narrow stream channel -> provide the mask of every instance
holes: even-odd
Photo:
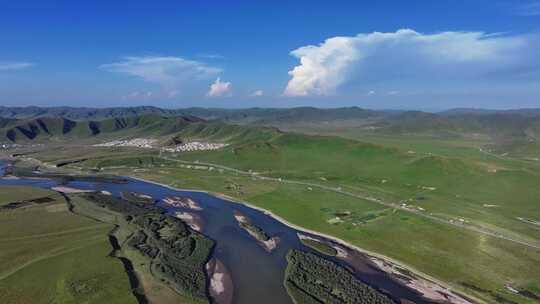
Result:
[[[297,237],[297,230],[289,227],[260,211],[200,192],[182,191],[176,191],[165,187],[132,179],[127,184],[119,184],[99,182],[85,182],[79,181],[69,182],[66,186],[87,190],[108,191],[118,197],[122,191],[143,193],[151,196],[156,200],[158,205],[170,212],[183,211],[196,213],[201,217],[203,224],[202,233],[216,241],[214,257],[222,261],[231,274],[234,286],[233,299],[234,304],[274,304],[278,303],[293,304],[283,285],[284,274],[287,263],[285,257],[288,251],[292,249],[298,249],[315,253],[312,249],[303,245]],[[396,281],[382,271],[372,265],[368,258],[354,262],[355,275],[364,282],[390,296],[398,303],[400,299],[406,299],[418,304],[434,303],[423,298],[418,293]],[[249,217],[254,224],[261,228],[271,236],[278,236],[280,240],[278,247],[270,253],[266,251],[246,232],[239,227],[233,215],[235,210]],[[169,196],[179,196],[188,197],[194,200],[202,207],[202,211],[185,210],[162,203],[162,199]],[[0,179],[0,185],[25,185],[43,188],[50,188],[58,185],[58,181],[42,179]],[[347,262],[336,258],[325,257],[347,267],[352,268]],[[4,168],[6,164],[0,161],[0,176],[4,175]]]

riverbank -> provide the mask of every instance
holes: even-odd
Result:
[[[402,263],[377,253],[366,250],[333,236],[323,233],[305,228],[292,223],[268,210],[252,204],[224,194],[195,189],[180,189],[172,186],[138,177],[129,177],[137,180],[161,186],[176,191],[187,191],[204,193],[218,197],[232,203],[240,204],[259,211],[275,219],[285,225],[300,232],[306,233],[318,236],[329,240],[365,256],[373,263],[373,266],[387,273],[398,281],[421,294],[427,299],[435,301],[441,301],[458,304],[484,303],[483,302],[468,295],[464,296],[454,291],[447,284]],[[399,280],[404,277],[408,280]]]

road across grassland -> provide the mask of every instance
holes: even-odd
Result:
[[[264,176],[258,174],[254,172],[245,171],[223,165],[201,162],[186,161],[167,157],[160,155],[159,157],[165,160],[181,163],[187,165],[212,167],[243,175],[246,175],[256,179],[305,186],[335,192],[340,194],[375,203],[391,208],[398,209],[407,212],[441,223],[464,229],[503,240],[510,241],[536,250],[540,250],[540,243],[522,240],[497,232],[469,225],[465,223],[451,222],[451,221],[428,214],[421,211],[401,206],[401,205],[384,201],[375,197],[365,196],[343,190],[339,187],[332,187],[314,183]]]

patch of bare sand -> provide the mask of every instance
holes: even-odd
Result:
[[[77,193],[92,192],[92,190],[86,190],[80,189],[64,186],[55,186],[57,187],[52,187],[51,190],[64,193]]]
[[[182,220],[183,221],[194,230],[200,232],[202,229],[202,220],[199,215],[193,213],[185,212],[175,212],[175,217]]]
[[[432,300],[456,304],[472,304],[473,302],[453,292],[453,291],[427,279],[415,276],[408,272],[403,270],[401,267],[377,257],[369,256],[370,260],[382,270],[392,275],[393,278],[412,289],[419,291],[425,297]]]
[[[202,207],[195,201],[189,198],[185,197],[170,196],[172,197],[167,197],[163,199],[163,202],[170,205],[174,207],[184,208],[196,211],[198,211],[202,210]]]
[[[207,263],[206,268],[208,276],[210,279],[209,293],[215,303],[220,304],[228,304],[232,303],[233,295],[233,284],[232,279],[229,272],[225,266],[220,260],[213,258]]]

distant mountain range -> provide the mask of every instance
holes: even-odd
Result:
[[[497,139],[540,140],[540,109],[494,110],[472,109],[455,109],[437,113],[432,113],[417,111],[382,111],[368,110],[357,107],[331,108],[327,109],[310,107],[282,108],[219,109],[213,108],[191,108],[171,110],[148,106],[122,108],[26,107],[0,107],[0,134],[5,134],[5,138],[10,141],[31,140],[45,136],[67,136],[71,134],[82,136],[95,135],[133,129],[139,133],[154,132],[171,134],[181,129],[185,124],[208,121],[219,121],[227,123],[277,127],[305,123],[316,124],[330,122],[352,121],[361,123],[369,132],[388,134],[426,134],[438,136],[466,136],[472,134],[484,134]]]
[[[8,107],[0,106],[0,117],[9,118],[28,118],[51,117],[60,117],[75,120],[98,120],[122,117],[130,117],[151,114],[163,116],[168,116],[191,115],[210,120],[218,120],[239,122],[276,121],[295,119],[308,120],[333,119],[345,119],[364,118],[372,116],[381,116],[384,112],[368,110],[356,107],[351,107],[324,109],[312,107],[282,108],[258,108],[236,109],[203,108],[165,109],[149,106],[104,108],[66,107]]]
[[[191,115],[210,120],[214,119],[218,120],[244,122],[303,120],[315,121],[322,120],[355,119],[362,118],[388,116],[406,112],[421,112],[419,111],[387,110],[370,110],[357,107],[324,108],[308,107],[280,108],[255,108],[235,109],[207,108],[195,107],[179,109],[166,109],[150,106],[98,108],[82,107],[39,107],[35,106],[21,107],[12,107],[0,106],[0,117],[7,118],[23,118],[60,117],[75,120],[99,120],[111,118],[138,116],[149,114],[165,116]],[[524,116],[540,116],[540,108],[503,110],[495,110],[471,108],[457,108],[435,113],[436,115],[447,116],[476,115],[513,114]]]
[[[467,115],[480,115],[503,114],[516,114],[524,116],[535,116],[540,115],[540,108],[517,109],[503,110],[477,109],[479,108],[457,108],[453,109],[447,110],[437,113],[444,116]]]
[[[0,106],[0,117],[9,118],[29,118],[52,117],[60,117],[73,120],[99,120],[111,118],[138,116],[149,114],[153,114],[163,116],[174,116],[181,115],[183,112],[176,110],[168,110],[150,106],[128,107],[102,108],[72,107],[38,107],[34,106],[24,107],[8,107]]]

